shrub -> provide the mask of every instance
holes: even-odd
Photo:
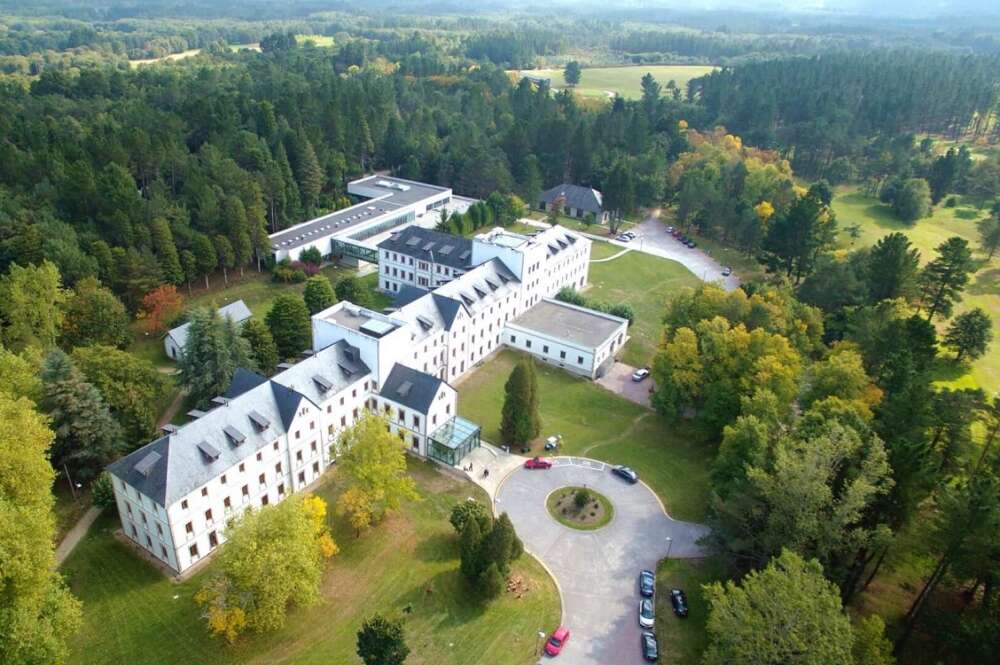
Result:
[[[949,196],[945,201],[944,206],[947,208],[952,208],[956,207],[958,202],[956,196]]]
[[[112,481],[110,476],[107,472],[103,472],[93,483],[91,487],[92,496],[94,505],[102,509],[107,509],[116,506],[115,496]]]
[[[574,503],[578,510],[581,510],[586,507],[591,500],[591,493],[586,489],[577,489],[574,494]]]
[[[457,534],[462,533],[466,524],[470,518],[475,518],[478,523],[481,532],[489,531],[492,523],[492,517],[487,507],[478,501],[472,500],[467,500],[456,504],[451,511],[450,522]]]

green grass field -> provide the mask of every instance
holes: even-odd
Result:
[[[587,298],[610,303],[626,302],[634,309],[635,319],[628,332],[631,338],[625,348],[622,358],[624,362],[636,366],[649,365],[658,345],[662,327],[661,321],[668,301],[680,288],[697,286],[699,279],[680,263],[635,251],[631,251],[613,260],[590,264],[589,277],[590,286],[584,293]],[[599,252],[604,252],[605,248],[618,249],[612,245],[605,244]],[[596,247],[604,243],[594,243]]]
[[[309,34],[297,34],[295,37],[298,44],[303,45],[307,43],[311,43],[317,47],[332,47],[334,44],[334,40],[332,36]]]
[[[699,663],[708,643],[706,628],[708,606],[701,585],[724,580],[726,576],[724,559],[716,557],[701,559],[663,559],[657,567],[656,614],[655,630],[661,649],[670,656],[668,662],[679,663]],[[685,591],[689,607],[689,616],[681,620],[673,614],[669,593],[671,588],[679,588]]]
[[[486,500],[478,487],[447,477],[426,463],[414,461],[409,465],[424,498],[357,539],[339,519],[332,519],[335,538],[342,551],[329,563],[320,604],[291,610],[285,628],[268,635],[247,637],[232,648],[209,636],[192,597],[212,567],[181,584],[170,582],[111,536],[118,523],[115,517],[102,516],[62,569],[75,595],[84,602],[84,626],[72,645],[71,662],[83,665],[131,663],[146,665],[207,665],[283,663],[290,664],[361,663],[355,654],[356,632],[363,618],[377,611],[397,617],[408,604],[413,612],[406,616],[407,643],[411,650],[408,665],[525,665],[532,662],[537,630],[551,630],[560,619],[559,598],[554,584],[535,560],[527,555],[515,563],[513,573],[525,579],[529,589],[520,599],[509,593],[486,607],[472,599],[458,571],[458,542],[448,521],[451,506],[471,495]],[[335,476],[316,492],[332,506],[337,493]]]
[[[932,216],[908,225],[895,218],[886,205],[853,189],[846,188],[839,190],[833,202],[840,230],[839,245],[845,249],[868,247],[885,235],[897,231],[905,233],[920,251],[924,262],[931,260],[935,255],[935,248],[950,237],[959,236],[968,240],[981,267],[967,286],[962,302],[956,307],[956,314],[980,306],[992,317],[994,324],[994,341],[986,355],[965,367],[956,367],[947,362],[942,362],[941,381],[953,387],[979,387],[993,392],[1000,383],[1000,254],[989,263],[980,252],[976,221],[986,216],[987,211],[963,204],[952,208],[936,207]],[[853,226],[858,228],[858,238],[852,238],[848,229]],[[943,331],[947,322],[938,327]]]
[[[641,97],[640,81],[645,74],[649,72],[664,89],[669,80],[673,80],[683,93],[686,89],[688,81],[714,71],[717,67],[697,65],[637,65],[633,66],[589,68],[583,68],[580,84],[574,88],[578,94],[587,97],[609,98],[609,91],[630,99],[637,99]],[[516,74],[549,77],[553,88],[561,89],[566,86],[562,69],[539,69],[535,70],[521,70]]]
[[[585,456],[617,464],[627,464],[633,467],[661,498],[671,516],[686,520],[704,519],[706,509],[709,465],[715,453],[714,446],[705,442],[705,435],[685,425],[669,425],[657,414],[612,393],[586,379],[575,377],[558,368],[537,363],[540,412],[543,423],[541,436],[532,446],[540,452],[544,438],[557,434],[564,436],[560,454]],[[482,437],[491,442],[500,443],[499,427],[504,384],[520,354],[505,349],[459,383],[459,414],[482,426]]]

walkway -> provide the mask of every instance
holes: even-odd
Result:
[[[654,493],[645,484],[630,485],[612,474],[605,463],[583,458],[557,457],[553,469],[532,471],[521,468],[512,472],[502,484],[495,500],[495,511],[508,513],[527,550],[542,562],[555,579],[562,598],[562,623],[572,631],[560,660],[575,665],[637,665],[643,662],[640,650],[640,629],[637,623],[637,576],[641,569],[655,570],[657,562],[669,554],[672,559],[703,556],[696,541],[708,531],[703,526],[671,519]],[[594,531],[580,531],[562,526],[549,515],[544,501],[553,490],[569,485],[589,487],[605,495],[614,504],[615,514],[609,525]],[[656,621],[671,621],[673,616],[659,616]],[[556,626],[539,626],[540,630],[551,632]]]
[[[101,513],[101,508],[92,505],[88,510],[74,526],[69,531],[57,547],[55,553],[57,566],[62,564],[66,560],[73,550],[86,535],[93,523]]]

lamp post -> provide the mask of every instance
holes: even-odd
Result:
[[[668,536],[666,539],[668,547],[667,550],[666,558],[669,559],[670,557],[670,551],[671,553],[673,538]]]
[[[543,631],[539,631],[537,634],[536,647],[535,651],[537,656],[541,656],[541,644],[545,637],[546,633]]]

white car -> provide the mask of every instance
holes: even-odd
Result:
[[[638,612],[638,622],[641,628],[652,629],[655,621],[654,608],[652,601],[648,598],[644,598],[639,601]]]
[[[641,382],[649,376],[650,372],[649,368],[641,368],[634,371],[632,375],[632,380],[635,382]]]
[[[619,234],[616,238],[617,241],[628,243],[631,239],[632,238],[624,234]]]

